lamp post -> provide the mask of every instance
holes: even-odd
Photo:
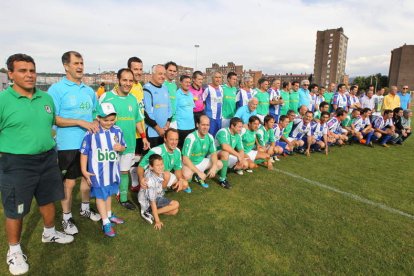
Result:
[[[198,52],[198,48],[201,46],[197,44],[194,45],[195,49],[195,70],[197,70],[197,64]]]

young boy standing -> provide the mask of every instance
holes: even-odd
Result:
[[[120,128],[114,125],[116,118],[116,111],[111,103],[102,103],[98,108],[97,120],[99,121],[99,131],[95,133],[86,132],[80,149],[81,155],[80,160],[82,173],[91,187],[90,197],[96,197],[96,204],[102,219],[103,226],[102,228],[105,235],[109,237],[115,237],[115,232],[111,224],[121,224],[125,222],[113,214],[111,210],[111,196],[118,193],[120,180],[119,155],[118,153],[124,151],[126,147],[123,134]]]
[[[152,154],[149,158],[149,165],[144,174],[144,177],[147,181],[148,189],[141,189],[138,194],[138,198],[141,208],[141,215],[145,220],[151,224],[155,221],[154,228],[158,230],[162,228],[163,224],[159,217],[160,214],[175,215],[179,212],[179,205],[178,201],[168,199],[164,197],[164,190],[163,186],[164,176],[164,165],[162,157],[157,154]]]

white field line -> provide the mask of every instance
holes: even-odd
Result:
[[[278,169],[274,169],[274,171],[287,175],[291,177],[299,179],[305,182],[318,187],[337,193],[350,198],[356,201],[358,201],[387,211],[391,213],[400,215],[408,218],[414,220],[414,215],[405,212],[388,206],[384,204],[376,202],[348,192],[342,191],[338,189],[321,183],[316,181],[311,180],[295,174]]]

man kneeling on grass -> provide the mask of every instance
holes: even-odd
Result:
[[[248,167],[245,172],[253,173],[252,169],[259,167],[255,162],[255,160],[261,160],[259,159],[265,160],[265,164],[269,170],[272,170],[273,168],[272,162],[270,162],[270,155],[263,151],[259,151],[254,149],[256,145],[256,134],[259,127],[260,123],[259,117],[255,116],[251,116],[249,119],[248,128],[243,128],[241,133],[243,146],[245,155],[245,159],[246,159],[248,163]]]
[[[171,215],[176,215],[179,210],[179,205],[178,201],[168,199],[164,197],[164,190],[163,186],[164,178],[164,165],[162,157],[157,154],[152,154],[149,158],[149,165],[145,172],[144,176],[147,181],[147,189],[141,189],[138,194],[138,200],[140,204],[142,217],[151,224],[155,221],[154,228],[159,230],[163,227],[163,223],[159,217],[160,214]]]
[[[247,162],[244,157],[244,150],[240,134],[242,127],[242,119],[235,117],[230,120],[230,128],[223,128],[218,131],[215,138],[217,147],[219,151],[218,155],[223,165],[223,167],[220,171],[219,183],[223,188],[230,189],[231,187],[230,183],[227,180],[227,170],[229,167],[234,169],[239,175],[243,175],[243,169],[247,169]]]

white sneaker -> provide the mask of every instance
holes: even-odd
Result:
[[[21,275],[27,273],[29,269],[29,266],[27,262],[27,257],[20,251],[21,252],[16,252],[12,254],[7,253],[7,263],[9,266],[9,270],[12,275]]]
[[[141,212],[141,217],[150,224],[153,224],[154,219],[152,215],[149,211],[144,211],[146,212]]]
[[[243,175],[243,173],[244,175],[243,170],[235,170],[235,173],[239,175]]]
[[[251,173],[253,173],[253,170],[251,169],[246,169],[246,172]]]
[[[78,230],[74,222],[73,218],[70,218],[70,219],[66,221],[67,220],[62,220],[62,223],[63,229],[65,233],[70,235],[74,235],[78,233]]]
[[[80,214],[82,217],[89,218],[93,221],[97,222],[97,221],[101,220],[101,216],[93,209],[91,208],[88,210],[80,210]]]
[[[65,244],[70,243],[74,241],[74,237],[71,235],[69,235],[59,231],[55,231],[54,235],[46,236],[43,233],[42,236],[42,242],[45,243],[53,242],[61,244]]]
[[[273,160],[276,161],[280,161],[280,160],[277,156],[273,156]]]

